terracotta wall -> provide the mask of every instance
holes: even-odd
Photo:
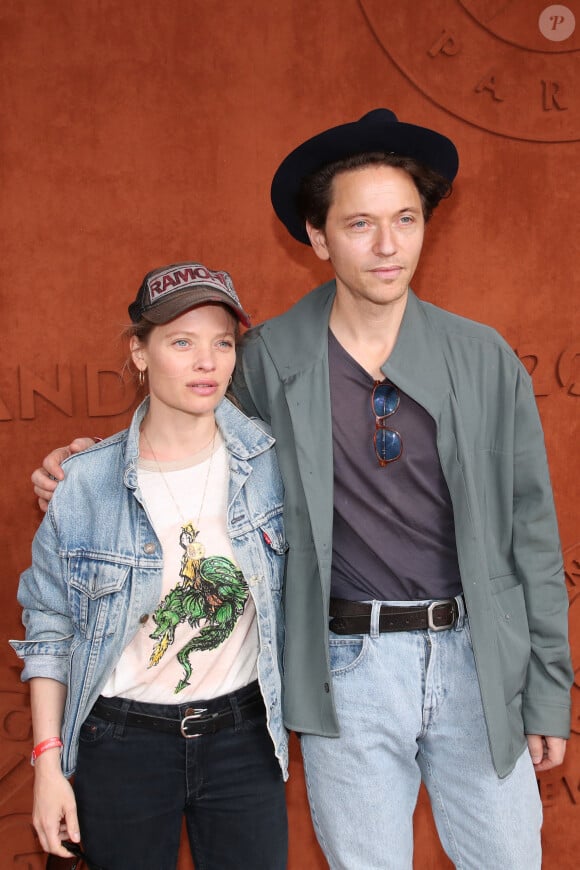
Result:
[[[2,585],[0,589],[0,627],[3,639],[21,633],[15,598],[19,572],[28,565],[30,541],[40,518],[27,478],[48,448],[79,434],[109,434],[125,425],[134,396],[116,377],[124,359],[118,336],[126,320],[126,305],[146,269],[191,257],[217,268],[228,268],[256,321],[281,311],[328,274],[308,249],[290,240],[275,220],[267,197],[272,172],[289,148],[317,131],[380,106],[392,107],[402,119],[435,127],[457,141],[462,160],[455,195],[435,214],[415,288],[424,298],[499,328],[533,372],[549,452],[571,600],[571,626],[576,662],[580,651],[580,561],[578,445],[580,425],[580,318],[577,275],[580,250],[577,218],[580,112],[577,71],[579,40],[570,16],[580,25],[580,3],[566,0],[567,14],[550,17],[547,3],[458,0],[224,0],[4,0],[0,6],[0,103],[3,113],[0,152],[2,241],[0,297],[4,317],[0,382]],[[30,734],[26,695],[15,659],[5,642],[0,647],[0,867],[40,868],[43,864],[28,821],[31,796]],[[576,868],[580,839],[580,693],[575,685],[573,733],[564,767],[541,777],[546,869]],[[306,806],[298,751],[295,745],[288,793],[291,821],[291,870],[318,870],[325,865],[315,845]],[[427,803],[421,798],[416,818],[418,869],[450,866],[435,844]]]

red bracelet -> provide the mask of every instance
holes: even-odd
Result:
[[[59,737],[51,737],[39,743],[33,748],[30,761],[31,765],[33,766],[40,755],[50,749],[63,747],[63,743]]]

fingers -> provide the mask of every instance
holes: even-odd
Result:
[[[67,825],[56,819],[42,819],[35,817],[33,820],[33,824],[39,839],[42,848],[45,852],[63,857],[70,857],[71,853],[62,845],[62,840],[69,839],[75,842],[79,842],[80,838],[77,831],[74,838],[69,832]]]
[[[86,449],[94,445],[96,442],[93,438],[85,437],[81,437],[73,440],[68,447],[71,454],[81,452]]]
[[[527,735],[528,749],[534,766],[542,762],[544,753],[543,738],[539,735]]]
[[[540,772],[548,770],[562,764],[565,756],[567,741],[563,738],[538,735],[527,735],[528,748],[531,756],[535,771]]]
[[[70,445],[53,450],[44,458],[42,467],[35,469],[31,476],[35,495],[37,496],[39,505],[42,511],[46,512],[50,500],[59,482],[64,479],[64,473],[61,467],[62,462],[74,453],[78,453],[96,443],[92,438],[75,438]]]
[[[65,857],[70,859],[72,853],[63,846],[60,839],[58,843],[54,848],[46,849],[44,850],[50,853],[61,857]],[[62,839],[67,839],[66,835],[63,835]],[[68,838],[69,839],[73,838]]]
[[[546,737],[545,742],[546,746],[544,754],[544,758],[541,764],[543,766],[535,768],[538,770],[547,770],[555,767],[563,763],[566,751],[567,740],[556,737]]]
[[[66,834],[65,838],[70,840],[76,843],[80,842],[80,829],[77,814],[75,800],[71,804],[65,808],[64,824],[66,829]]]
[[[47,474],[58,480],[64,479],[64,473],[61,467],[62,462],[71,455],[73,451],[70,446],[58,448],[50,452],[43,460],[43,468]]]
[[[57,485],[58,481],[51,478],[47,472],[42,468],[38,468],[33,473],[31,478],[35,495],[38,497],[40,508],[45,511]]]
[[[69,447],[63,447],[51,452],[43,461],[43,467],[35,469],[31,476],[34,492],[37,497],[40,508],[46,513],[49,502],[59,481],[64,479],[64,473],[59,465],[72,453]]]
[[[74,842],[80,842],[80,834],[74,794],[70,785],[60,772],[53,774],[45,772],[35,775],[35,784],[33,818],[33,824],[39,838],[42,847],[46,852],[63,857],[70,857],[70,853],[62,846],[62,840],[68,839]]]

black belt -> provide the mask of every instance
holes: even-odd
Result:
[[[115,698],[112,704],[110,699],[100,696],[90,712],[101,719],[118,724],[149,729],[154,731],[179,735],[188,738],[215,733],[227,727],[233,726],[237,720],[250,718],[260,712],[265,713],[264,701],[258,689],[252,696],[237,703],[238,716],[235,714],[226,697],[220,699],[221,703],[228,703],[228,707],[211,712],[212,701],[194,702],[190,705],[175,705],[175,718],[152,715],[142,712],[146,704],[138,703],[139,711],[129,709],[125,711],[119,704],[121,699]]]
[[[404,607],[381,605],[378,629],[380,633],[427,629],[438,631],[449,629],[455,626],[459,617],[459,608],[456,599],[436,600],[426,606]],[[337,634],[370,634],[372,605],[343,599],[330,598],[330,630]]]

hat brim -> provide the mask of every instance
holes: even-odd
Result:
[[[187,311],[208,303],[215,303],[222,304],[231,310],[238,320],[246,327],[251,327],[251,320],[248,314],[240,307],[235,305],[229,296],[212,287],[201,287],[197,286],[193,294],[190,288],[184,288],[182,292],[176,291],[168,298],[155,304],[142,312],[142,317],[146,320],[157,325],[165,324],[179,316]]]
[[[358,154],[380,151],[391,152],[398,155],[411,157],[439,173],[451,182],[457,174],[459,162],[456,146],[445,136],[427,128],[399,122],[394,114],[387,109],[373,111],[358,121],[341,125],[325,131],[311,138],[295,149],[284,159],[274,176],[271,188],[271,201],[277,215],[293,237],[301,243],[310,244],[303,219],[297,208],[297,200],[303,178],[328,164]]]

